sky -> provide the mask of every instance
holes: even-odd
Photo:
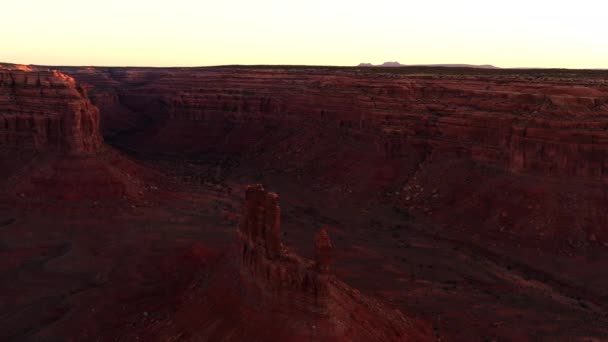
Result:
[[[445,63],[488,64],[508,67],[608,68],[608,1],[596,0],[512,0],[508,1],[454,0],[393,1],[293,0],[176,0],[168,1],[146,0],[5,0],[0,2],[0,61],[23,64],[121,66],[196,66],[244,64],[354,65],[364,62],[380,64],[386,61],[398,61],[403,64],[436,64]]]

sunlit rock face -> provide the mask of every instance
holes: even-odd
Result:
[[[29,69],[0,69],[0,146],[15,149],[27,149],[40,151],[49,150],[55,150],[70,153],[88,153],[96,151],[101,147],[103,141],[99,131],[99,110],[90,102],[82,88],[77,85],[73,78],[56,71],[33,71]]]
[[[127,197],[132,198],[143,190],[143,182],[132,176],[136,173],[145,174],[134,162],[106,148],[100,130],[100,111],[87,97],[87,92],[71,77],[63,73],[42,68],[27,66],[12,65],[0,68],[0,181],[4,190],[0,195],[0,199],[8,195],[12,206],[29,206],[38,208],[43,202],[46,207],[50,200],[68,201],[73,203],[85,199],[114,201]]]

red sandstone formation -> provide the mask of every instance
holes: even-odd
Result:
[[[245,241],[250,241],[264,249],[268,258],[272,259],[281,255],[280,230],[280,209],[278,205],[278,195],[271,193],[266,194],[261,185],[248,187],[246,195],[245,211],[243,215],[240,231],[243,234],[242,239]],[[249,249],[246,242],[244,248]]]
[[[331,260],[332,244],[326,229],[321,229],[315,236],[315,256],[316,268],[319,273],[330,273]]]
[[[263,294],[270,307],[279,306],[271,311],[280,313],[277,323],[286,320],[292,335],[291,340],[348,341],[417,341],[430,340],[429,332],[424,330],[422,325],[403,316],[400,312],[387,309],[338,280],[330,274],[332,244],[327,232],[324,228],[316,234],[314,241],[316,254],[314,262],[300,257],[281,244],[280,233],[280,212],[277,195],[265,191],[261,185],[254,185],[247,188],[244,218],[239,230],[242,251],[241,278],[251,292]],[[299,317],[310,323],[298,322],[293,317]]]
[[[99,111],[88,99],[83,89],[76,84],[73,78],[56,71],[41,71],[13,70],[1,69],[0,74],[0,146],[10,148],[44,150],[57,150],[72,153],[84,153],[93,152],[99,149],[102,143],[102,139],[99,130]]]
[[[40,127],[16,119],[15,144],[0,149],[0,181],[12,198],[0,219],[5,278],[0,316],[0,336],[5,339],[196,340],[344,340],[385,340],[409,335],[412,340],[426,339],[428,329],[366,297],[336,279],[338,275],[353,286],[433,323],[437,338],[460,340],[588,339],[606,337],[606,257],[608,214],[602,209],[608,198],[605,175],[607,94],[607,72],[483,70],[404,68],[239,67],[235,68],[66,68],[61,71],[74,76],[101,110],[101,127],[108,142],[159,168],[188,179],[158,206],[139,206],[155,196],[141,176],[148,171],[104,147],[97,154],[71,149],[79,139],[51,137],[18,127]],[[284,226],[290,234],[282,234],[277,197],[252,186],[235,246],[215,264],[207,253],[192,253],[192,265],[164,256],[167,248],[204,240],[210,249],[233,237],[227,221],[237,216],[230,204],[235,198],[223,190],[249,180],[269,182],[282,193]],[[317,232],[311,249],[309,228],[331,224],[335,245],[324,231]],[[210,174],[226,177],[216,188],[197,182]],[[314,260],[302,258],[281,243],[281,235],[292,247]],[[15,215],[20,207],[44,209],[42,214],[28,210]],[[49,254],[60,239],[67,248]],[[57,108],[60,99],[39,97]],[[29,112],[35,112],[32,96],[26,96]],[[55,215],[66,206],[71,215]],[[118,215],[105,215],[105,206]]]
[[[215,271],[206,275],[198,282],[198,286],[185,296],[179,310],[169,318],[126,333],[125,338],[132,339],[136,337],[148,340],[171,340],[178,336],[191,340],[250,341],[427,341],[432,340],[429,328],[426,324],[404,316],[401,312],[387,308],[340,281],[330,274],[331,244],[327,231],[321,230],[314,239],[317,252],[317,261],[308,260],[298,256],[280,242],[280,211],[277,195],[265,191],[261,184],[247,187],[243,218],[237,233],[239,244],[221,260]]]
[[[113,151],[105,149],[99,127],[99,110],[88,98],[85,90],[77,84],[73,78],[57,71],[35,70],[29,67],[18,66],[0,69],[0,163],[2,167],[0,184],[5,188],[0,197],[7,194],[21,202],[45,202],[49,199],[73,200],[77,199],[110,200],[135,197],[144,190],[143,182],[136,173],[145,174],[136,164]],[[36,206],[49,206],[45,203]]]
[[[319,237],[315,242],[315,246],[322,251],[316,263],[305,260],[290,252],[281,244],[280,233],[280,209],[278,205],[278,196],[273,193],[267,193],[261,185],[249,186],[246,195],[245,211],[239,233],[242,244],[242,265],[241,270],[244,281],[254,281],[251,285],[260,289],[262,293],[269,293],[280,297],[286,294],[293,297],[295,303],[305,305],[301,310],[309,310],[314,312],[327,310],[329,278],[326,276],[329,272],[330,249],[331,243],[327,234],[319,233]],[[277,298],[272,300],[284,301],[288,298]]]
[[[239,158],[253,170],[271,170],[296,177],[308,176],[309,182],[344,193],[351,191],[365,198],[371,194],[390,193],[396,204],[418,215],[429,216],[438,223],[482,231],[507,230],[523,235],[534,234],[541,240],[555,237],[562,241],[583,236],[596,237],[596,242],[608,244],[608,232],[604,229],[608,216],[592,208],[608,199],[608,193],[594,184],[605,184],[608,173],[608,94],[605,72],[534,70],[401,68],[388,71],[372,68],[355,69],[341,68],[237,67],[231,68],[156,69],[138,68],[97,69],[65,69],[91,87],[94,98],[117,99],[106,109],[100,101],[102,113],[110,119],[111,133],[119,132],[112,143],[141,152],[170,154],[185,157],[205,155],[220,158]],[[115,119],[116,108],[128,108],[129,124]],[[506,194],[520,194],[508,199],[491,195],[497,189]],[[537,178],[538,189],[525,185],[530,176]],[[471,187],[467,178],[476,175],[478,187]],[[473,170],[478,167],[488,168],[482,175]],[[565,214],[580,206],[579,215]],[[555,216],[563,217],[552,225],[549,221]],[[451,169],[451,176],[442,174],[446,167]],[[564,232],[574,232],[576,236],[565,237]],[[413,192],[414,185],[425,191]]]
[[[524,75],[437,75],[397,73],[334,71],[267,69],[114,69],[107,73],[100,69],[66,70],[85,83],[96,87],[93,97],[115,97],[114,88],[119,87],[123,105],[144,115],[154,105],[163,125],[154,129],[155,148],[168,149],[173,144],[190,149],[196,144],[216,141],[219,133],[202,128],[248,123],[254,127],[268,123],[284,125],[318,122],[335,125],[345,131],[373,140],[386,154],[394,156],[405,153],[402,147],[407,146],[458,154],[474,160],[517,172],[556,176],[572,176],[589,179],[603,180],[608,169],[601,161],[608,155],[608,139],[605,118],[608,114],[608,90],[603,80],[549,76],[532,79]],[[114,105],[105,110],[102,102],[103,115],[113,116]],[[195,127],[198,131],[196,138],[191,136]]]

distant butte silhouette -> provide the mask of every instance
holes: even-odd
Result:
[[[385,62],[380,65],[374,65],[370,63],[361,63],[357,66],[362,67],[409,67],[407,66],[413,67],[417,66],[432,67],[442,67],[463,68],[471,68],[494,69],[498,69],[500,68],[495,66],[486,64],[482,65],[466,64],[415,64],[409,65],[400,63],[395,61]]]

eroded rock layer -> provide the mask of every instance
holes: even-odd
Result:
[[[145,189],[144,182],[139,179],[148,173],[135,162],[105,147],[100,131],[99,110],[87,96],[87,92],[71,77],[58,71],[17,65],[0,68],[0,164],[3,168],[0,172],[0,201],[7,201],[12,206],[22,206],[32,208],[53,208],[58,211],[61,206],[53,203],[77,202],[84,199],[117,203],[118,199],[141,197]]]
[[[270,177],[285,175],[329,192],[364,197],[390,196],[403,209],[444,225],[485,232],[510,232],[523,243],[554,238],[570,245],[583,241],[608,245],[607,215],[597,208],[608,199],[606,185],[608,142],[608,74],[604,71],[536,70],[504,70],[409,68],[393,69],[299,67],[220,67],[216,68],[68,68],[64,69],[85,84],[99,101],[105,122],[104,127],[113,144],[130,150],[228,163],[236,160],[254,172]]]
[[[102,139],[99,130],[99,110],[90,102],[82,88],[77,85],[73,78],[56,71],[34,71],[11,69],[0,69],[0,146],[16,149],[47,150],[57,150],[72,153],[86,153],[95,151],[101,147]]]
[[[359,69],[324,70],[320,69],[242,68],[156,69],[89,69],[67,69],[85,83],[96,87],[94,97],[100,99],[102,110],[109,103],[107,114],[109,118],[116,117],[116,107],[164,122],[163,127],[155,132],[156,143],[162,148],[172,144],[184,146],[216,141],[226,127],[242,124],[287,126],[313,122],[333,125],[345,131],[370,138],[387,154],[401,154],[404,144],[453,153],[516,172],[554,176],[604,180],[608,171],[608,166],[604,165],[608,149],[608,86],[603,78],[568,78],[568,74],[508,75],[492,74],[448,75],[382,72],[369,72]],[[120,125],[115,122],[106,124],[118,131]],[[183,131],[178,138],[173,135],[179,130]],[[126,124],[122,128],[126,130],[133,128]]]

